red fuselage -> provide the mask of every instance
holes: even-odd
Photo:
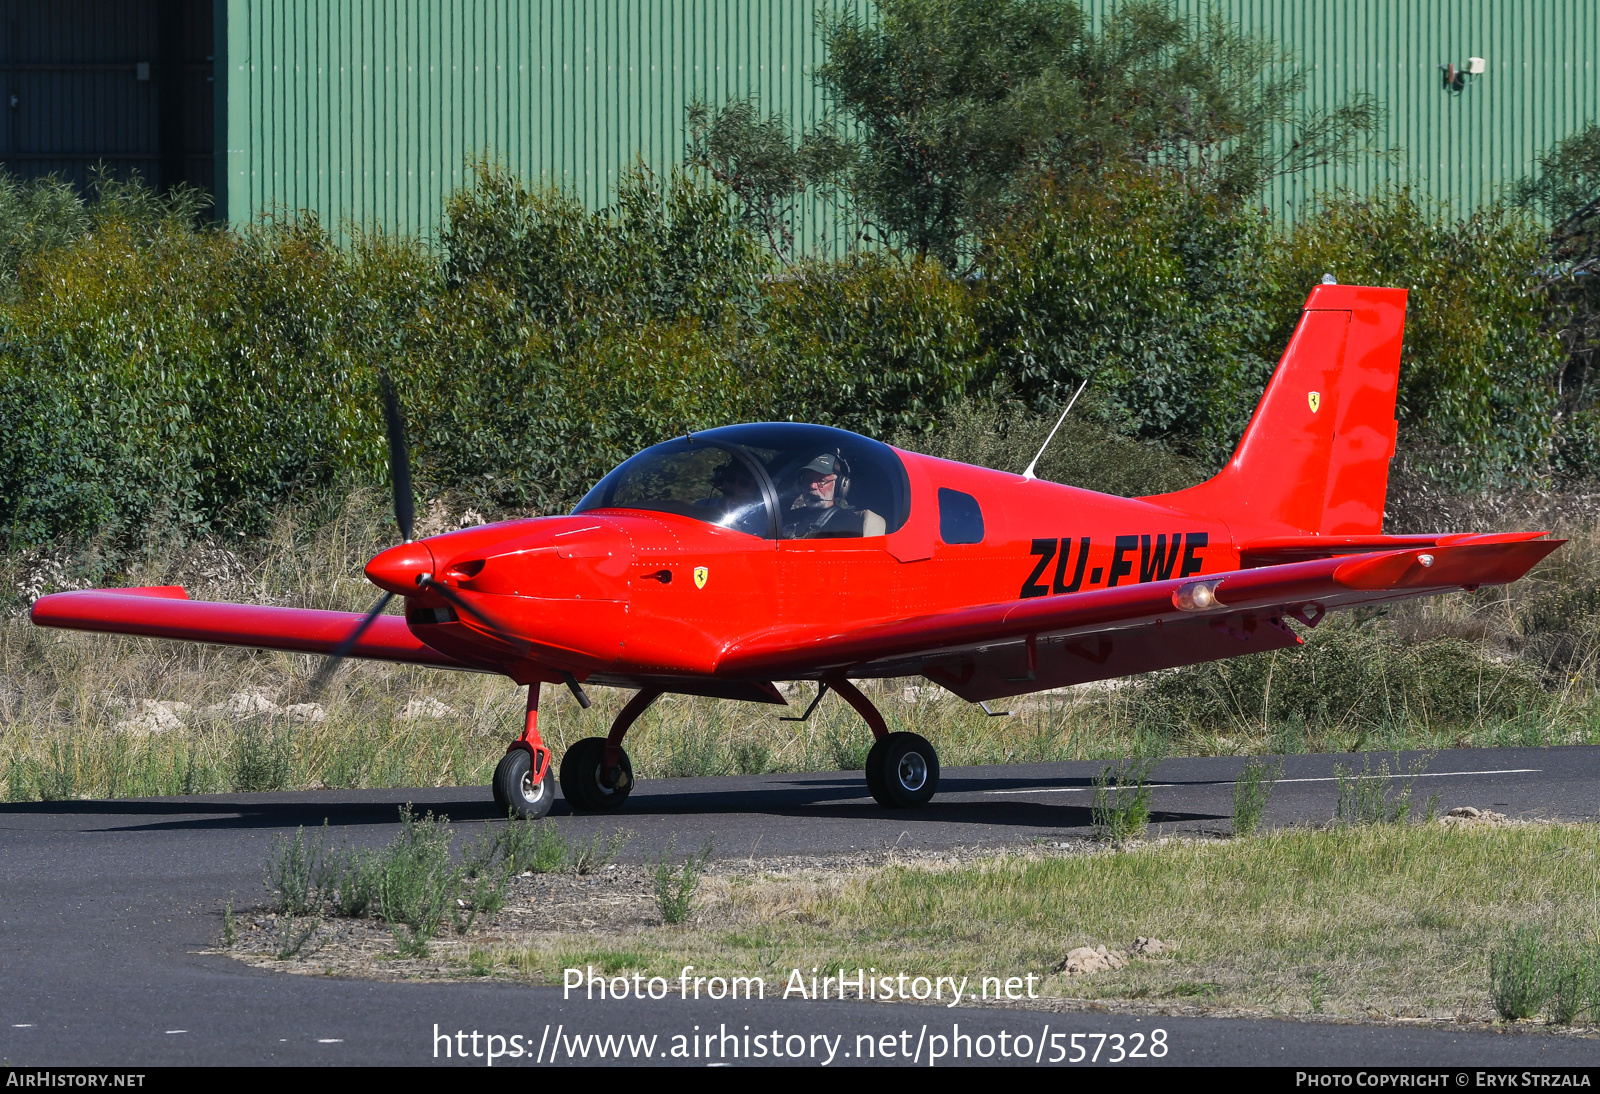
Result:
[[[458,659],[508,673],[522,681],[559,681],[559,671],[606,678],[715,676],[724,653],[737,641],[780,627],[799,645],[845,629],[972,606],[1236,570],[1241,556],[1227,524],[1150,502],[1116,497],[899,451],[910,484],[910,512],[903,528],[883,536],[847,539],[764,539],[677,514],[612,508],[484,526],[402,545],[376,557],[366,571],[375,584],[411,596],[407,621],[421,640]],[[503,629],[530,644],[525,652],[497,639],[473,620],[459,618],[439,597],[417,593],[416,575],[425,571],[472,595]],[[945,544],[939,536],[940,487],[966,493],[981,505],[984,538],[979,543]]]

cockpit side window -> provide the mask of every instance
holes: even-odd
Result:
[[[889,446],[847,431],[797,423],[770,423],[730,427],[713,431],[719,439],[739,442],[762,466],[775,487],[780,536],[787,539],[868,538],[894,533],[909,517],[910,493],[906,471],[898,455]]]
[[[940,517],[940,539],[947,544],[976,544],[982,542],[984,535],[984,523],[981,508],[976,498],[969,494],[947,488],[938,488],[938,498]]]

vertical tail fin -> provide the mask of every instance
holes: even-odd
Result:
[[[1214,478],[1193,488],[1147,500],[1224,519],[1239,534],[1381,534],[1390,460],[1395,450],[1395,410],[1406,301],[1405,289],[1322,285],[1312,290],[1291,340],[1231,460]]]

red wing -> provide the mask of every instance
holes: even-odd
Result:
[[[62,592],[40,598],[31,609],[34,624],[71,629],[136,635],[315,654],[330,653],[344,641],[364,617],[354,613],[189,600],[180,587],[147,588]],[[379,615],[348,654],[352,657],[462,669],[470,667],[420,642],[399,616]]]
[[[924,674],[971,702],[1295,645],[1300,641],[1280,620],[1287,615],[1315,624],[1325,611],[1516,580],[1563,542],[1503,536],[1451,537],[1429,548],[1366,553],[975,607],[852,629],[780,628],[732,646],[718,665],[718,674],[781,679],[839,671],[862,677]],[[1174,592],[1198,580],[1217,581],[1218,606],[1202,613],[1176,609]]]

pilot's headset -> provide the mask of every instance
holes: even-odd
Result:
[[[847,501],[851,483],[851,468],[848,460],[842,455],[842,451],[836,449],[834,453],[822,453],[803,467],[814,469],[825,474],[830,473],[835,476],[834,497],[837,504],[843,504]],[[831,465],[831,469],[813,466],[821,460],[827,460]]]
[[[851,485],[851,469],[848,460],[842,455],[842,451],[836,449],[835,456],[835,473],[836,477],[835,490],[836,503],[842,504],[847,501]]]

